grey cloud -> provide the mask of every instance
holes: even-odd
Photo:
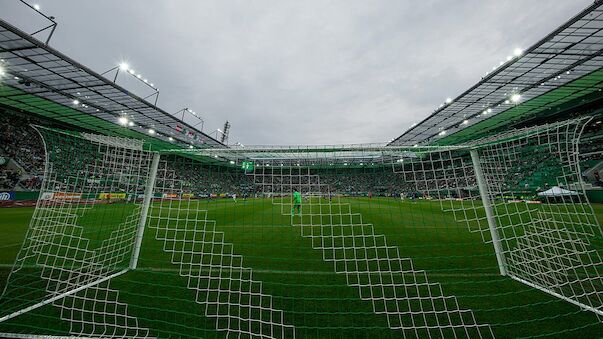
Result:
[[[51,45],[98,71],[107,69],[124,58],[161,88],[160,107],[172,112],[186,106],[204,114],[207,132],[219,128],[227,118],[232,123],[231,142],[239,141],[245,144],[300,144],[382,142],[397,136],[413,123],[427,116],[448,96],[456,96],[473,84],[517,46],[528,47],[589,4],[591,0],[559,1],[491,1],[182,1],[116,0],[96,1],[54,0],[40,3],[45,11],[56,16],[60,24]]]

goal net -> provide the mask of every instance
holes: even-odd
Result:
[[[585,118],[505,133],[459,146],[428,146],[344,145],[338,146],[244,147],[151,151],[142,141],[38,128],[46,144],[46,170],[41,195],[28,228],[22,227],[24,240],[13,264],[6,271],[0,303],[0,332],[3,336],[168,337],[259,337],[272,338],[359,337],[400,338],[474,338],[581,335],[594,337],[603,330],[602,232],[595,211],[586,198],[581,181],[577,147]]]

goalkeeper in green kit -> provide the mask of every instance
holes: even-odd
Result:
[[[295,209],[298,213],[301,217],[301,207],[302,199],[301,195],[296,188],[295,190],[294,188],[293,199],[293,206],[291,211],[291,215],[294,216]]]

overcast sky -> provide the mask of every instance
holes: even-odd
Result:
[[[384,142],[398,136],[412,124],[427,116],[447,97],[455,97],[475,83],[490,69],[511,54],[516,47],[527,48],[590,4],[593,0],[433,1],[349,1],[208,1],[108,0],[98,1],[66,0],[36,0],[43,12],[56,17],[59,24],[50,45],[100,73],[125,60],[130,66],[156,84],[161,91],[158,106],[172,113],[186,106],[202,114],[206,122],[204,131],[209,133],[229,120],[232,125],[229,141],[247,144],[318,144]],[[0,16],[19,27],[36,26],[31,14],[21,11],[17,0],[0,0]],[[126,77],[119,77],[119,83],[143,96],[149,93]]]

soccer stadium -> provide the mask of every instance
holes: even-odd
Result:
[[[0,338],[592,338],[603,338],[603,90],[603,2],[596,0],[526,48],[519,49],[471,86],[424,115],[421,121],[395,135],[382,137],[390,142],[320,145],[246,145],[228,142],[230,123],[212,133],[203,130],[203,120],[188,107],[174,114],[162,109],[158,88],[123,63],[102,74],[52,47],[53,35],[60,22],[33,3],[14,1],[26,11],[47,21],[47,25],[32,34],[0,11]],[[151,92],[140,96],[117,80],[128,76]]]

